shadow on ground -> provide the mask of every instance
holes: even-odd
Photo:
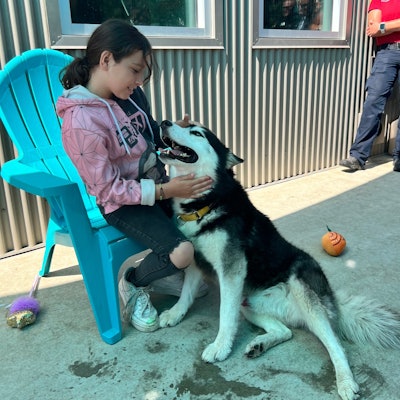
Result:
[[[219,297],[217,288],[211,283],[209,295],[198,300],[180,325],[148,334],[141,333],[125,325],[123,340],[112,346],[103,343],[99,337],[74,255],[70,249],[56,248],[52,273],[42,280],[38,296],[43,308],[35,324],[22,330],[10,329],[5,322],[0,325],[1,358],[0,367],[0,394],[4,399],[49,400],[91,399],[190,400],[222,399],[275,400],[338,400],[333,368],[327,353],[318,340],[309,333],[296,329],[292,340],[272,349],[258,359],[248,360],[243,355],[246,344],[260,331],[242,319],[232,354],[226,361],[212,365],[201,362],[201,351],[217,334]],[[400,311],[400,299],[398,295],[400,247],[398,241],[400,221],[398,200],[400,196],[399,174],[393,173],[388,158],[376,164],[376,171],[362,171],[362,175],[345,175],[338,168],[249,192],[257,207],[271,217],[280,231],[289,241],[313,255],[321,264],[334,288],[375,298]],[[344,343],[355,376],[361,387],[361,399],[392,400],[398,397],[398,376],[400,351],[382,350]],[[40,266],[43,249],[0,260],[0,304],[5,316],[5,306],[21,294],[26,294]],[[343,234],[349,244],[341,257],[329,257],[319,246],[327,225]],[[160,312],[175,303],[175,297],[153,296],[154,303]]]

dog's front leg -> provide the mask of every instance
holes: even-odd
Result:
[[[202,277],[202,272],[194,265],[190,265],[185,271],[185,276],[181,294],[179,299],[177,303],[169,310],[164,311],[160,316],[160,326],[163,327],[174,326],[181,322],[190,307],[193,303],[200,285]]]
[[[224,278],[224,272],[219,275],[219,280],[221,301],[220,306],[220,316],[219,331],[215,341],[206,347],[202,354],[202,359],[207,362],[213,363],[217,361],[221,361],[227,358],[231,352],[234,339],[237,331],[243,287],[244,277],[238,275],[225,277]]]

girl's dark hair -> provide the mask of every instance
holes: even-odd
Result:
[[[95,29],[88,41],[86,51],[86,55],[82,58],[77,58],[62,70],[60,74],[60,79],[62,84],[65,89],[69,89],[77,85],[87,86],[92,68],[99,64],[100,58],[103,51],[108,51],[112,53],[114,59],[117,63],[122,59],[132,54],[137,51],[142,51],[148,70],[148,74],[143,82],[146,83],[150,80],[154,63],[151,44],[146,37],[127,21],[116,19],[109,19]]]

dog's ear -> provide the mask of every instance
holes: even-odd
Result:
[[[236,165],[240,164],[240,163],[244,162],[244,160],[234,154],[230,151],[229,151],[227,155],[226,164],[226,169],[230,169]]]

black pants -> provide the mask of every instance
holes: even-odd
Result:
[[[146,286],[154,280],[162,278],[174,274],[180,270],[170,261],[169,255],[179,244],[187,239],[180,231],[171,217],[172,215],[169,200],[157,202],[154,206],[130,205],[124,206],[114,212],[103,215],[108,223],[124,233],[125,235],[134,239],[153,251],[144,258],[139,267],[130,269],[126,275],[126,279],[131,282],[136,286]]]

